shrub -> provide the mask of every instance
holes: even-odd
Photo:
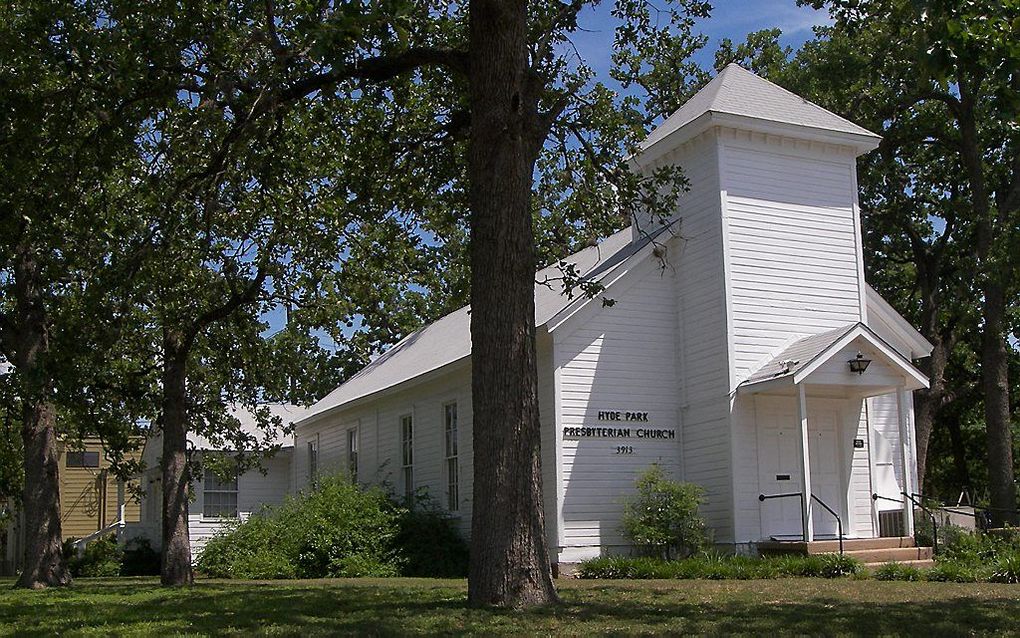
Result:
[[[806,556],[789,555],[766,559],[774,562],[780,575],[800,577],[821,577],[824,567],[824,563],[821,555],[810,555]]]
[[[787,576],[809,576],[834,578],[863,574],[863,568],[859,562],[849,557],[835,555],[787,556],[759,558],[719,554],[704,554],[680,560],[668,560],[650,557],[601,557],[582,562],[577,571],[577,577],[583,579],[696,579],[729,580],[772,579]]]
[[[915,567],[896,562],[889,562],[881,566],[875,570],[874,576],[876,580],[889,581],[920,581],[922,575],[920,570]]]
[[[649,549],[657,555],[669,559],[675,555],[683,557],[692,555],[707,548],[710,542],[708,530],[703,520],[698,514],[698,508],[703,501],[703,490],[697,485],[675,481],[668,478],[659,465],[653,465],[636,480],[637,495],[625,504],[623,519],[623,530],[626,537],[637,546]]]
[[[1008,569],[1000,570],[1000,564],[1005,556],[1020,555],[1020,535],[1014,534],[1008,529],[974,533],[969,531],[947,526],[948,533],[936,559],[938,564],[953,563],[969,570],[977,580],[981,580],[995,578],[994,573],[1000,571],[1008,573]]]
[[[245,522],[234,521],[226,525],[206,542],[199,554],[196,566],[199,571],[211,577],[224,578],[270,579],[296,577],[297,572],[292,553],[284,550],[284,540],[279,538],[285,528],[270,509],[249,517]]]
[[[159,552],[153,549],[149,540],[143,537],[138,537],[128,540],[123,549],[120,574],[124,576],[141,576],[158,575],[160,571],[161,561]]]
[[[992,582],[1017,584],[1015,583],[1020,583],[1020,551],[1012,551],[1010,552],[1004,552],[995,562],[994,570],[988,579]]]
[[[70,542],[70,556],[68,560],[68,567],[73,577],[105,577],[116,576],[120,574],[123,551],[118,544],[115,535],[111,534],[96,539],[88,543],[80,557],[75,549],[73,539]],[[67,554],[69,545],[66,541],[62,550]]]
[[[926,575],[927,580],[933,582],[956,582],[960,583],[975,582],[979,579],[975,570],[961,563],[949,561],[938,561],[936,565],[929,570]]]
[[[578,567],[576,574],[578,578],[585,579],[655,579],[670,578],[674,576],[674,571],[670,563],[651,558],[634,558],[618,556],[600,557],[583,561]]]
[[[398,530],[397,523],[402,511],[392,505],[383,491],[377,488],[361,489],[342,475],[320,478],[314,490],[288,498],[281,506],[264,510],[222,531],[210,540],[199,556],[197,567],[202,572],[215,577],[268,579],[367,576],[389,576],[397,574],[398,556],[392,545]]]
[[[821,556],[821,563],[820,576],[827,578],[835,578],[849,576],[856,574],[863,569],[862,563],[858,560],[850,556],[837,554],[826,554]]]
[[[468,568],[468,546],[455,525],[454,520],[425,493],[416,495],[411,508],[403,511],[398,520],[398,531],[393,541],[400,555],[400,573],[405,576],[442,578],[453,578],[466,577]]]

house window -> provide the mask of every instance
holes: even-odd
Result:
[[[312,483],[316,480],[318,473],[318,446],[317,441],[309,441],[307,445],[308,455],[308,480]]]
[[[203,516],[208,518],[219,517],[238,517],[238,481],[236,473],[225,479],[220,478],[211,468],[206,468],[204,477],[203,506]]]
[[[99,468],[99,452],[95,451],[68,451],[66,454],[66,467],[71,468]]]
[[[407,415],[400,418],[401,462],[401,476],[405,498],[409,501],[413,498],[414,492],[413,465],[413,419],[411,415]]]
[[[347,431],[347,448],[348,470],[350,474],[351,480],[356,482],[358,478],[358,432],[356,427]]]
[[[444,406],[445,420],[445,470],[447,482],[447,507],[449,511],[459,511],[459,478],[458,443],[457,403],[452,403]]]

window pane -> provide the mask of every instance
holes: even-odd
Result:
[[[412,497],[414,493],[413,470],[410,466],[403,468],[403,481],[404,495],[408,497]]]
[[[459,490],[458,463],[456,458],[450,458],[447,462],[448,496],[448,509],[451,511],[457,511],[459,508]]]
[[[99,452],[95,451],[67,451],[65,463],[66,467],[83,468],[99,468]]]

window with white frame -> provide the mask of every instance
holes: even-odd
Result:
[[[204,476],[203,489],[203,516],[208,518],[219,517],[238,517],[238,478],[236,472],[225,479],[217,475],[212,468],[206,468]]]
[[[358,432],[357,428],[352,428],[347,431],[347,452],[348,470],[352,481],[358,481]]]
[[[413,498],[414,494],[413,461],[413,418],[411,414],[400,417],[401,466],[401,477],[403,488],[405,498],[409,501]]]
[[[308,479],[310,483],[314,483],[316,481],[318,473],[318,440],[312,440],[307,443],[308,463]]]
[[[445,471],[447,482],[447,507],[449,511],[459,511],[459,477],[457,403],[451,403],[444,406],[445,436]]]

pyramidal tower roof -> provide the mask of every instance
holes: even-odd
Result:
[[[675,132],[708,114],[716,114],[767,123],[807,128],[821,132],[858,138],[862,151],[876,147],[879,136],[735,64],[731,63],[650,134],[640,146],[641,150],[649,149]]]

